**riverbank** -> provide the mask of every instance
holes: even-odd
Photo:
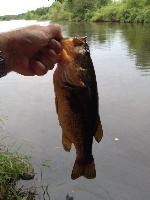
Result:
[[[51,20],[56,22],[59,21],[82,21],[105,22],[111,22],[134,23],[150,23],[150,4],[149,0],[134,0],[114,1],[106,0],[102,2],[98,0],[94,0],[94,2],[90,0],[82,1],[78,0],[75,0],[71,1],[63,1],[62,3],[58,2],[59,1],[53,3],[50,7],[46,7],[38,8],[16,16],[9,15],[5,16],[0,16],[0,20],[22,19],[29,20]]]
[[[134,23],[150,23],[150,6],[146,6],[142,8],[140,7],[131,7],[126,4],[120,2],[116,2],[100,9],[95,13],[91,19],[91,21],[100,22],[117,22]]]
[[[75,0],[71,2],[69,1],[65,1],[62,3],[58,2],[54,2],[48,10],[48,8],[44,8],[38,9],[34,11],[30,11],[25,14],[25,19],[29,20],[34,19],[42,20],[63,21],[83,21],[104,22],[112,22],[145,23],[150,23],[150,2],[146,0],[137,0],[131,1],[131,0],[111,2],[107,0],[103,3],[99,2],[101,1],[95,0],[95,3],[94,3],[88,0],[84,1]]]
[[[3,200],[7,199],[8,200],[12,200],[12,199],[16,200],[20,200],[24,197],[27,197],[27,199],[35,195],[29,190],[25,190],[24,191],[23,186],[18,189],[16,189],[16,185],[17,183],[20,179],[25,180],[29,180],[34,179],[35,174],[32,166],[30,162],[31,157],[20,153],[19,148],[15,148],[15,143],[10,146],[6,146],[3,144],[4,140],[8,137],[4,137],[0,136],[0,199]]]

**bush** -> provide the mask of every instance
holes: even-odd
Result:
[[[21,179],[30,180],[28,179],[33,179],[34,177],[33,169],[30,163],[31,157],[27,156],[23,154],[19,153],[18,149],[10,152],[8,151],[8,147],[4,146],[1,142],[6,138],[4,137],[0,137],[0,199],[3,200],[7,199],[8,200],[16,199],[18,200],[22,200],[22,198],[18,193],[15,188],[17,181],[19,181],[21,177]]]
[[[144,8],[142,13],[144,17],[144,22],[146,23],[150,23],[150,5]]]
[[[71,13],[67,12],[64,6],[65,5],[58,2],[55,2],[50,8],[48,15],[47,13],[48,19],[55,21],[68,20],[70,20]]]
[[[138,16],[140,12],[138,8],[133,8],[129,9],[128,13],[129,11],[129,17],[127,18],[127,22],[137,22],[136,19]]]
[[[117,18],[118,13],[118,9],[121,4],[119,3],[121,2],[118,2],[110,4],[107,6],[103,7],[96,12],[92,18],[92,21],[112,21],[110,22],[114,21],[118,21],[118,16]]]
[[[133,23],[131,22],[138,23],[149,23],[150,21],[150,5],[144,7],[144,4],[140,3],[142,2],[138,0],[130,1],[127,0],[125,3],[119,2],[112,3],[104,7],[103,7],[95,12],[91,20],[94,21],[100,21],[123,22],[128,22]],[[133,6],[133,2],[136,2],[137,7]]]

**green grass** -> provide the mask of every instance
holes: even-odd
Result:
[[[18,146],[16,142],[11,142],[11,138],[9,142],[9,137],[0,135],[0,200],[35,200],[35,196],[39,197],[38,190],[38,189],[42,189],[43,193],[42,194],[44,200],[46,196],[48,200],[49,198],[50,200],[50,196],[48,192],[48,185],[46,185],[46,186],[42,184],[43,172],[43,167],[45,168],[52,169],[49,165],[50,160],[47,160],[41,164],[36,165],[40,171],[40,176],[41,186],[37,188],[36,183],[32,186],[25,188],[23,185],[19,188],[16,186],[20,179],[27,180],[33,179],[35,174],[33,168],[31,164],[31,161],[32,157],[21,153],[21,147],[16,147]],[[2,129],[1,127],[4,123],[4,121],[8,118],[6,117],[1,115],[0,118],[0,129]],[[9,146],[4,144],[9,143]]]
[[[22,199],[21,194],[23,194],[22,192],[18,191],[17,192],[15,187],[18,180],[19,181],[21,177],[25,178],[24,176],[28,174],[28,171],[31,166],[30,162],[31,158],[32,157],[24,155],[19,152],[19,147],[17,150],[12,148],[12,146],[8,151],[8,147],[7,147],[4,145],[2,143],[6,137],[0,137],[0,200],[20,200]],[[26,196],[29,196],[29,194],[26,194]]]
[[[43,192],[41,194],[44,200],[46,196],[47,198],[45,199],[50,199],[50,196],[48,192],[48,185],[44,185],[42,184],[43,174],[43,167],[52,170],[52,169],[49,164],[50,160],[47,160],[41,164],[36,165],[38,171],[39,169],[40,171],[40,179],[41,183],[39,187],[36,186],[36,182],[34,186],[27,187],[27,188],[23,186],[23,185],[19,188],[16,187],[17,182],[21,179],[26,180],[33,179],[34,177],[33,169],[31,165],[31,161],[32,157],[24,154],[20,153],[21,149],[21,147],[17,148],[16,146],[17,146],[16,142],[12,143],[12,145],[11,146],[5,145],[6,139],[10,140],[9,139],[9,137],[6,137],[0,136],[0,200],[35,200],[36,195],[38,199],[39,196],[38,191],[39,190]]]

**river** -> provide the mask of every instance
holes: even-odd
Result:
[[[78,200],[150,200],[150,96],[150,41],[149,37],[150,29],[150,25],[144,24],[94,23],[88,23],[84,22],[76,23],[61,22],[64,37],[87,36],[87,40],[90,47],[91,55],[94,65],[97,77],[100,108],[100,115],[104,132],[104,136],[102,140],[99,144],[94,141],[93,146],[93,153],[95,160],[97,174],[96,178],[92,180],[88,180],[82,177],[73,181],[70,177],[75,158],[75,151],[73,147],[69,154],[63,150],[61,142],[61,131],[55,110],[53,83],[52,79],[53,75],[53,71],[48,72],[44,77],[25,77],[12,72],[5,77],[0,79],[0,101],[1,115],[7,116],[7,120],[4,120],[4,124],[0,124],[1,128],[0,133],[8,136],[8,143],[10,146],[10,141],[17,141],[17,145],[22,147],[24,153],[31,153],[33,158],[32,162],[37,172],[37,176],[33,183],[38,182],[38,184],[49,185],[48,190],[50,196],[52,200],[68,200],[66,196],[73,197],[69,199]],[[5,31],[22,26],[34,24],[48,25],[48,21],[43,22],[31,21],[10,21],[6,22],[0,22],[0,31]],[[42,184],[39,166],[47,160],[46,164],[51,166],[51,170],[47,168],[43,168],[42,179]],[[22,183],[29,186],[29,182]]]

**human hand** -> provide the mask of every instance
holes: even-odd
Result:
[[[7,71],[7,72],[14,71],[20,74],[27,76],[39,75],[43,75],[47,73],[47,71],[53,69],[54,65],[59,61],[59,54],[61,50],[61,44],[56,40],[58,40],[62,37],[61,33],[61,29],[60,25],[56,24],[51,24],[53,25],[43,26],[37,26],[39,25],[30,26],[26,27],[0,34],[0,49],[2,52],[4,58]]]

